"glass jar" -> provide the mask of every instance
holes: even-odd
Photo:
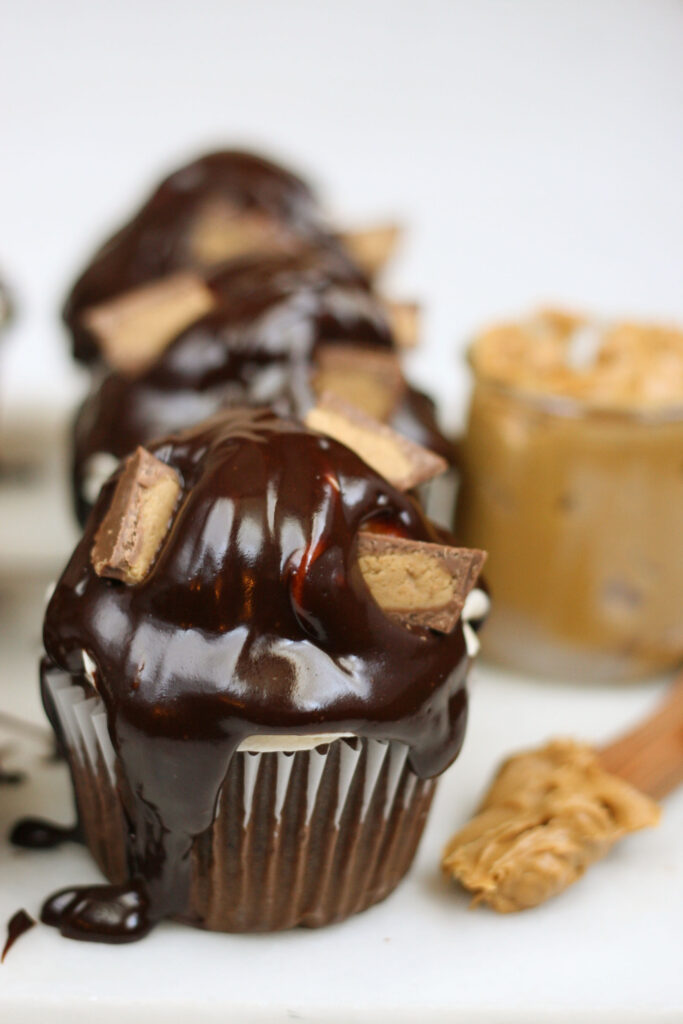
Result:
[[[460,455],[462,474],[456,528],[460,542],[489,551],[486,576],[492,595],[492,612],[481,637],[484,655],[508,666],[545,676],[594,680],[635,678],[667,669],[683,660],[683,405],[648,410],[598,408],[583,400],[544,395],[484,379],[475,369],[475,385]]]

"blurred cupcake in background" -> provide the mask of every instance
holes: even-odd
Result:
[[[309,249],[333,253],[354,263],[360,273],[373,278],[390,258],[400,235],[396,226],[383,225],[356,232],[337,232],[331,225],[311,187],[291,171],[256,154],[234,150],[212,152],[175,171],[160,184],[132,219],[98,250],[72,288],[64,306],[63,317],[71,335],[75,359],[88,363],[101,361],[103,354],[82,322],[84,311],[153,281],[158,281],[178,271],[206,272],[227,261],[244,256],[293,255]]]
[[[401,352],[418,341],[417,307],[412,303],[390,301],[373,290],[370,271],[377,272],[390,247],[369,241],[374,231],[342,235],[331,230],[309,188],[291,173],[249,153],[215,153],[177,172],[165,181],[133,220],[99,251],[76,283],[65,306],[65,319],[72,335],[74,356],[95,368],[92,389],[76,419],[74,446],[74,494],[78,518],[83,523],[103,481],[120,458],[156,437],[195,424],[224,407],[245,404],[272,406],[282,413],[304,416],[317,394],[330,389],[452,462],[452,442],[440,431],[433,402],[406,382],[401,366]],[[452,520],[455,480],[453,471],[422,489],[429,514],[445,525]]]

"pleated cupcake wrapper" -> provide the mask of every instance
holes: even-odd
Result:
[[[335,740],[307,751],[237,752],[220,791],[213,827],[193,841],[191,896],[184,919],[210,929],[234,931],[279,929],[300,924],[316,926],[340,919],[386,897],[409,868],[418,844],[434,790],[434,780],[421,780],[409,769],[407,745],[396,742],[354,738]],[[79,813],[88,845],[102,870],[114,882],[125,878],[126,825],[117,790],[116,755],[109,736],[103,700],[71,684],[70,676],[54,673],[47,683],[68,751]]]

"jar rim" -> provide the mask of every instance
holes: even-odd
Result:
[[[616,405],[612,403],[556,393],[537,391],[531,388],[498,379],[480,370],[476,365],[473,355],[473,344],[466,351],[466,359],[475,382],[492,388],[504,395],[539,411],[560,417],[571,418],[592,417],[596,419],[658,424],[683,421],[683,395],[679,401],[658,406],[630,404]]]

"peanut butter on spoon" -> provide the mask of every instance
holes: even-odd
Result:
[[[531,908],[556,895],[578,880],[590,865],[605,856],[614,844],[630,832],[658,824],[660,811],[655,801],[683,780],[683,676],[659,710],[642,725],[600,752],[568,739],[551,741],[545,747],[513,756],[501,766],[475,817],[449,841],[442,858],[442,871],[474,893],[473,906],[484,902],[499,912],[507,913]]]

